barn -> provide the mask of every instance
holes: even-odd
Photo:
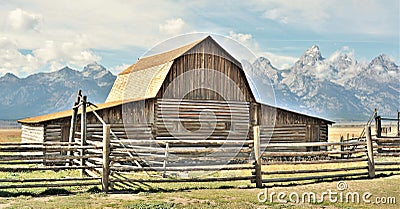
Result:
[[[121,137],[131,140],[137,140],[145,138],[161,140],[252,140],[252,127],[256,125],[262,126],[264,140],[272,142],[304,142],[327,141],[328,126],[334,122],[325,119],[304,114],[261,103],[256,99],[240,62],[219,45],[212,37],[209,36],[173,50],[142,58],[119,74],[105,102],[87,110],[88,137],[95,132],[90,133],[99,123],[98,118],[93,114],[94,110]],[[22,125],[22,140],[27,141],[68,141],[72,114],[72,110],[18,120]],[[311,148],[303,147],[301,151],[309,151]]]

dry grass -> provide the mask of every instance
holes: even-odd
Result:
[[[336,141],[340,141],[340,136],[344,136],[345,140],[347,138],[347,134],[348,134],[350,138],[355,137],[359,137],[363,129],[363,127],[341,127],[331,126],[333,127],[329,127],[328,133],[329,135],[328,137],[329,141],[333,142]]]
[[[17,142],[21,141],[21,129],[0,129],[0,142]]]
[[[138,184],[138,188],[126,194],[114,194],[92,193],[85,188],[65,188],[65,192],[52,193],[45,189],[12,189],[0,192],[0,208],[116,208],[237,208],[398,208],[399,200],[400,177],[396,175],[390,177],[373,179],[345,180],[349,187],[349,191],[362,193],[367,192],[372,192],[373,196],[390,197],[397,197],[397,204],[378,205],[374,204],[363,204],[332,203],[328,201],[316,204],[295,204],[261,203],[257,202],[257,194],[263,190],[254,188],[254,184],[249,181],[228,182],[188,183],[168,183]],[[270,192],[299,192],[313,192],[320,194],[336,187],[337,181],[292,186],[274,185]],[[304,164],[294,165],[279,165],[263,166],[263,170],[295,170],[325,168],[335,168],[345,166],[356,166],[365,165],[365,161],[360,163],[313,165]],[[341,135],[359,136],[363,127],[334,127],[329,128],[329,141],[338,141]],[[0,142],[20,141],[21,130],[13,129],[11,130],[0,130]],[[57,175],[64,175],[69,176],[73,174],[60,172],[31,172],[18,174],[20,178],[48,176]],[[249,175],[251,171],[243,171],[244,173],[238,172],[218,172],[212,177],[225,176]],[[278,177],[278,175],[264,176],[270,178]],[[303,176],[306,174],[296,174],[291,176]],[[280,175],[280,177],[287,177],[290,175]]]
[[[119,193],[115,194],[110,194],[83,192],[82,193],[33,197],[31,196],[23,196],[4,198],[0,198],[0,207],[15,208],[328,208],[398,208],[399,204],[400,180],[398,175],[386,178],[380,178],[369,180],[345,180],[349,188],[342,193],[351,192],[357,192],[361,194],[368,192],[372,193],[371,201],[374,202],[376,197],[396,197],[396,204],[368,204],[361,201],[360,203],[331,203],[326,195],[324,203],[303,203],[295,204],[291,203],[285,204],[278,203],[275,194],[274,203],[266,202],[261,204],[257,199],[258,193],[266,191],[262,189],[250,188],[243,189],[233,188],[184,189],[166,192],[160,191],[123,194]],[[337,193],[337,181],[312,184],[288,187],[274,187],[269,189],[269,194],[283,192],[287,194],[294,192],[299,194],[313,192],[318,195],[318,199],[322,193],[331,190]]]

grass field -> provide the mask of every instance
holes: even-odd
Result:
[[[0,142],[17,142],[21,141],[21,129],[0,129]]]
[[[396,204],[382,204],[364,203],[361,198],[360,203],[332,202],[325,195],[322,203],[291,203],[283,204],[278,202],[276,194],[272,202],[258,202],[257,195],[265,190],[256,188],[248,181],[197,183],[165,183],[139,184],[131,191],[124,191],[117,193],[105,194],[100,191],[99,187],[72,187],[49,189],[44,188],[34,189],[16,189],[0,190],[0,208],[233,208],[358,208],[400,208],[400,175],[371,179],[347,179],[343,181],[349,186],[344,192],[350,192],[362,195],[367,192],[371,193],[370,201],[375,202],[382,199],[396,200]],[[338,192],[337,185],[338,181],[317,183],[307,183],[289,186],[277,185],[268,189],[268,193],[282,193],[287,194],[296,193],[300,195],[311,192],[316,193],[318,201],[323,193],[329,191]],[[0,178],[9,178],[56,177],[77,175],[77,173],[66,171],[55,172],[51,171],[36,172],[8,173],[0,173]],[[0,141],[7,142],[20,141],[20,130],[0,130]],[[353,132],[359,134],[362,129],[356,127],[346,128],[334,128],[330,129],[330,137],[338,136]],[[275,166],[263,167],[263,169],[308,169],[307,165],[295,165],[291,166]],[[221,171],[218,175],[229,175]],[[339,166],[331,163],[330,167]],[[287,196],[281,199],[289,200]]]

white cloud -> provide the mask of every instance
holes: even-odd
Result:
[[[128,68],[128,67],[132,65],[128,64],[123,64],[121,65],[115,66],[109,69],[114,75],[116,75],[120,73],[124,70]]]
[[[230,38],[237,41],[245,46],[251,50],[252,52],[257,54],[260,51],[258,42],[253,38],[252,34],[248,33],[237,33],[233,31],[230,31],[229,34],[229,38]]]
[[[326,0],[322,1],[316,0],[301,0],[293,1],[271,0],[253,0],[250,4],[253,9],[259,12],[261,17],[295,27],[310,29],[323,33],[367,34],[380,36],[384,34],[394,36],[399,34],[399,0],[393,0],[382,1],[376,0],[363,1],[357,0]]]
[[[80,68],[89,63],[101,60],[101,57],[95,54],[84,45],[87,41],[84,36],[77,36],[74,40],[67,42],[58,42],[51,40],[45,41],[42,46],[34,50],[30,53],[25,54],[21,53],[16,41],[6,37],[0,37],[0,72],[5,73],[10,71],[20,76],[24,76],[48,65],[51,70],[58,70],[64,65],[68,65]]]
[[[24,55],[19,51],[15,41],[10,39],[6,37],[0,37],[0,73],[4,74],[11,71],[18,75],[22,73],[30,73],[37,69],[40,65],[37,58],[30,54]],[[19,69],[19,71],[15,72],[14,69]]]
[[[355,0],[342,1],[338,0],[319,1],[315,0],[292,1],[270,0],[245,1],[229,4],[225,2],[201,1],[183,1],[178,4],[174,1],[159,1],[151,3],[147,1],[118,1],[98,0],[74,1],[34,0],[30,1],[22,0],[14,0],[0,5],[0,33],[0,37],[12,37],[15,47],[6,47],[9,51],[2,50],[0,67],[4,67],[6,53],[9,58],[15,57],[14,61],[7,60],[9,72],[26,73],[22,68],[32,71],[46,71],[48,66],[71,64],[78,65],[85,62],[97,61],[102,59],[105,66],[115,62],[106,59],[114,59],[115,53],[130,51],[143,51],[171,36],[188,31],[202,31],[225,34],[230,31],[240,30],[248,30],[244,33],[237,33],[233,32],[228,34],[257,53],[263,53],[256,40],[270,40],[291,39],[301,37],[309,40],[322,39],[344,39],[382,41],[387,46],[392,45],[397,46],[399,30],[399,0],[389,1],[380,1],[374,0],[362,2]],[[289,63],[292,58],[271,53],[269,59],[277,66],[285,66],[285,62]],[[118,59],[120,63],[127,63],[134,62],[139,55],[132,54],[132,60]],[[280,23],[282,27],[276,27],[264,18]],[[85,33],[86,38],[79,42],[75,37]],[[385,53],[391,53],[397,60],[397,49]],[[363,50],[363,56],[371,56],[366,55],[370,50]],[[285,50],[296,54],[299,50]],[[97,51],[101,51],[103,58],[96,54]],[[270,47],[263,42],[261,47]],[[28,55],[24,50],[33,51]],[[296,36],[298,31],[302,36]],[[297,47],[303,47],[294,42]],[[277,44],[273,47],[281,47]]]
[[[77,36],[74,40],[65,42],[58,43],[54,41],[50,40],[45,42],[44,46],[33,51],[33,53],[42,63],[55,62],[62,62],[74,66],[83,66],[89,63],[94,62],[101,60],[101,57],[95,55],[92,51],[87,48],[86,44],[88,41],[85,35],[80,35],[82,36]]]
[[[21,9],[18,8],[14,10],[9,12],[8,17],[8,24],[15,30],[26,31],[33,30],[38,31],[40,27],[42,21],[42,17],[40,14],[36,14],[25,11]]]
[[[181,18],[175,18],[177,19],[172,19],[166,20],[164,24],[160,24],[159,27],[160,32],[161,32],[168,35],[172,35],[179,34],[182,32],[185,25],[185,23],[183,19]]]
[[[273,66],[278,68],[281,69],[287,68],[293,65],[294,62],[298,60],[299,59],[294,57],[288,56],[280,55],[268,52],[266,52],[260,49],[259,44],[256,40],[254,40],[252,34],[236,33],[232,31],[229,33],[229,37],[239,42],[250,49],[254,54],[256,56],[260,57],[262,56],[268,58]],[[255,60],[250,60],[251,62]]]
[[[232,31],[230,31],[229,35],[231,38],[243,43],[246,43],[252,40],[252,35],[250,34],[236,33]]]
[[[262,17],[268,19],[281,23],[286,24],[294,24],[307,25],[311,27],[317,27],[322,24],[330,18],[330,15],[327,11],[330,9],[333,2],[329,1],[301,0],[303,1],[288,1],[270,0],[265,1],[255,1],[255,5],[257,6],[259,10],[262,10]]]
[[[262,56],[268,58],[273,66],[279,69],[286,69],[292,66],[298,59],[298,58],[290,56],[281,55],[268,52],[261,52],[257,55]]]
[[[273,9],[264,11],[263,17],[268,19],[278,21],[284,24],[287,24],[288,22],[288,17],[284,15],[282,9],[273,8],[275,9]]]

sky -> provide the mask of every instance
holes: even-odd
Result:
[[[311,45],[318,45],[325,58],[342,51],[350,52],[356,56],[357,60],[366,62],[383,53],[389,55],[398,65],[400,58],[400,6],[398,0],[290,0],[207,1],[209,0],[189,1],[177,0],[173,1],[86,0],[29,0],[0,0],[0,76],[8,72],[24,77],[33,73],[54,71],[66,66],[80,70],[89,63],[97,62],[116,74],[135,62],[149,50],[164,40],[186,33],[202,32],[221,35],[234,39],[247,47],[257,56],[268,57],[273,65],[279,68],[290,67]]]

